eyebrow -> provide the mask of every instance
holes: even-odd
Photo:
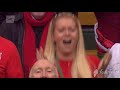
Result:
[[[41,70],[43,69],[41,68],[38,68],[34,69],[34,71]]]
[[[47,67],[46,70],[48,69],[52,69],[53,68]]]
[[[54,66],[53,68],[47,67],[46,70],[51,69],[52,71],[56,71],[55,70]]]

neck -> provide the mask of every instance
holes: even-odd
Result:
[[[31,13],[31,15],[33,19],[38,20],[38,21],[43,19],[43,17],[34,17]]]
[[[69,60],[73,60],[75,56],[75,52],[67,53],[63,53],[58,50],[56,50],[56,54],[59,60],[60,59],[65,61]]]

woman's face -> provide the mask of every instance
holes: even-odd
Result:
[[[34,65],[32,69],[33,70],[32,73],[32,78],[57,78],[58,74],[57,72],[57,68],[51,63],[47,60],[40,60],[38,61],[34,64]]]
[[[31,12],[31,15],[36,19],[41,19],[45,16],[46,12]]]
[[[78,29],[76,24],[74,20],[72,19],[74,18],[68,17],[61,17],[63,18],[59,18],[56,22],[55,24],[54,35],[54,40],[56,44],[56,48],[60,51],[65,54],[71,53],[71,52],[75,51],[78,40]]]

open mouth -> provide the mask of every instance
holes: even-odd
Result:
[[[63,40],[63,43],[66,44],[71,44],[72,40]]]

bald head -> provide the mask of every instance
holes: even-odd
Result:
[[[32,78],[57,78],[58,76],[57,67],[56,69],[55,65],[52,64],[52,63],[45,59],[40,60],[36,61],[36,62],[31,69],[29,77]]]

